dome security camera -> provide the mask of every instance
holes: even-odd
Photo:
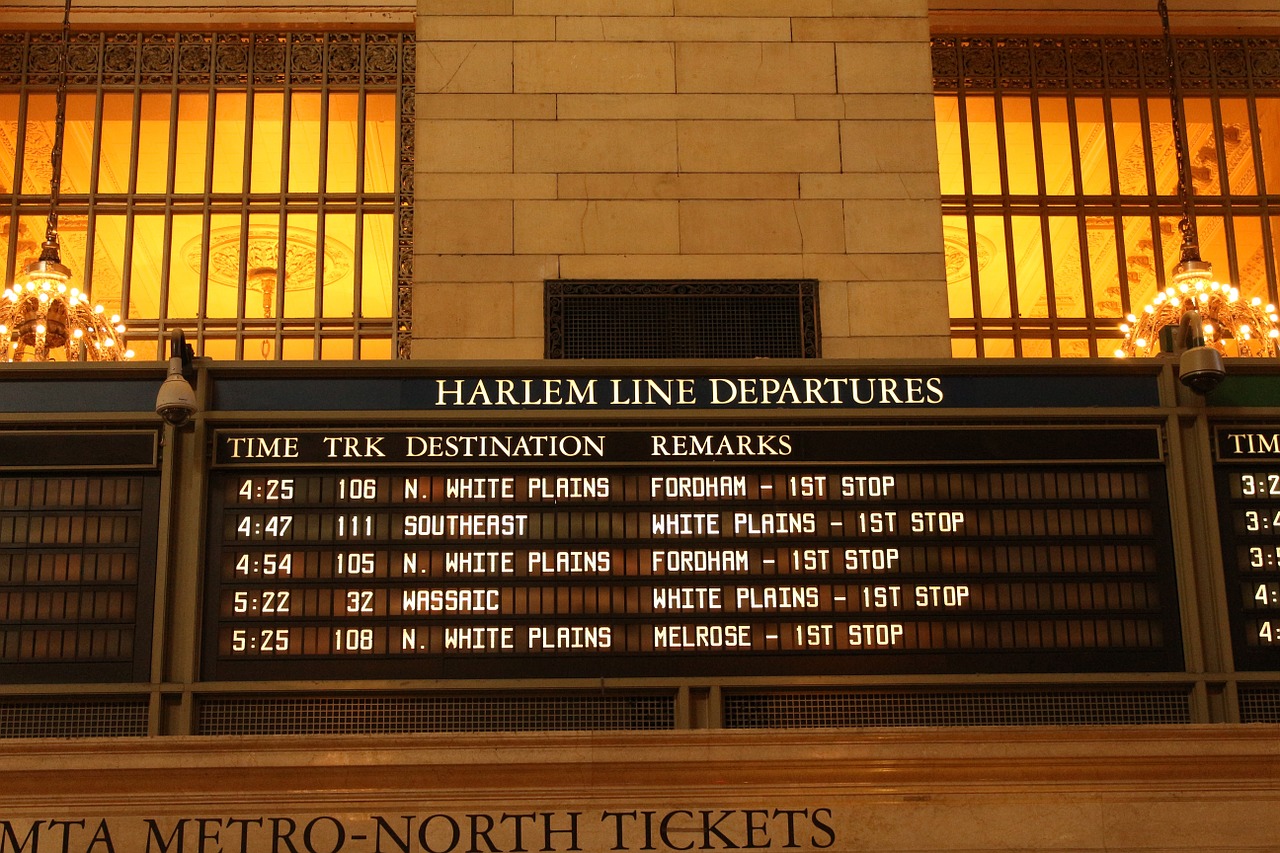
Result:
[[[1222,357],[1216,349],[1208,346],[1198,346],[1184,351],[1179,360],[1179,378],[1182,383],[1196,393],[1203,395],[1208,393],[1218,386],[1225,377],[1226,373]]]
[[[194,391],[182,374],[181,359],[173,359],[169,369],[169,373],[159,390],[156,402],[156,413],[166,422],[176,427],[184,425],[196,411],[196,400]],[[176,371],[172,362],[177,361]]]
[[[167,376],[160,388],[157,396],[155,411],[166,423],[179,428],[187,423],[197,410],[197,402],[194,390],[186,378],[187,371],[192,368],[192,349],[186,344],[184,333],[179,328],[171,332],[171,353]]]

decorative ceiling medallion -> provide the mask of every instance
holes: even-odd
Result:
[[[944,246],[947,283],[953,284],[970,280],[971,269],[969,254],[969,239],[965,229],[947,225],[944,229]],[[979,272],[988,266],[995,253],[995,246],[993,242],[981,234],[975,234],[977,266]]]
[[[280,237],[278,230],[270,228],[251,228],[247,234],[245,263],[241,263],[242,230],[233,226],[211,231],[209,241],[208,281],[230,287],[238,287],[242,268],[246,271],[249,289],[255,289],[255,280],[262,271],[283,272],[283,279],[277,286],[290,291],[313,290],[317,279],[317,236],[315,232],[294,228],[289,230],[285,239],[285,257],[283,265],[279,261]],[[323,261],[323,284],[327,287],[345,278],[352,270],[354,254],[352,250],[332,237],[326,237]],[[183,246],[181,254],[188,266],[199,274],[201,270],[203,242],[197,237],[190,240]]]

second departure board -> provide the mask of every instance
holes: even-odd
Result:
[[[204,673],[206,679],[527,678],[895,673],[1168,671],[1182,667],[1182,649],[1160,431],[1154,426],[1071,427],[681,429],[646,429],[218,430],[209,514]]]
[[[155,430],[15,431],[0,431],[0,683],[99,682],[146,681],[149,677],[159,502],[157,439]]]
[[[1235,666],[1242,670],[1280,670],[1280,426],[1257,424],[1217,428],[1216,433],[1216,484],[1218,491],[1227,601],[1232,627]]]

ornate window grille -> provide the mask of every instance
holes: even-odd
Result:
[[[68,56],[68,113],[61,196],[63,259],[98,301],[120,310],[129,327],[129,345],[143,358],[158,357],[167,329],[181,327],[202,353],[221,359],[407,358],[412,268],[413,36],[406,33],[327,34],[141,33],[74,33]],[[37,253],[49,183],[48,166],[59,47],[57,34],[0,33],[0,271],[8,282]]]
[[[1121,317],[1150,300],[1178,259],[1180,210],[1169,107],[1169,83],[1162,39],[1151,38],[946,36],[932,39],[946,254],[954,352],[961,356],[1108,356],[1115,350]],[[1177,44],[1179,81],[1185,104],[1201,254],[1246,294],[1276,302],[1280,235],[1280,38],[1179,38]]]

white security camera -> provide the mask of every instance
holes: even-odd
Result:
[[[192,368],[192,350],[185,342],[185,334],[180,330],[173,330],[171,342],[171,357],[169,361],[168,374],[161,386],[156,399],[156,413],[167,423],[179,428],[187,423],[197,410],[197,403],[194,390],[184,375]]]
[[[176,373],[172,363],[167,377],[160,387],[156,402],[156,413],[166,422],[175,426],[183,426],[197,410],[195,392],[182,374],[180,359],[174,359],[178,364]]]

